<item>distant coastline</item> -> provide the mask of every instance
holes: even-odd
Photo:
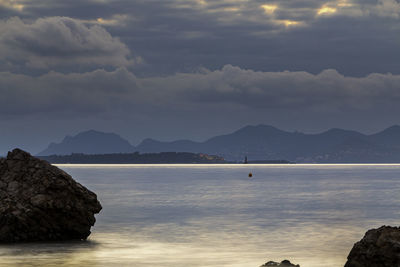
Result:
[[[73,153],[69,155],[61,155],[39,156],[42,159],[54,164],[245,164],[242,162],[234,162],[225,160],[223,157],[201,153],[177,152],[146,153],[141,154],[138,152],[133,153],[122,153],[100,154],[93,154]],[[256,160],[252,161],[248,161],[248,164],[288,164],[292,162],[284,160]]]
[[[39,156],[42,159],[54,164],[172,164],[176,163],[183,164],[191,164],[196,163],[200,164],[219,163],[226,163],[224,158],[217,156],[199,153],[175,152],[147,153],[141,154],[138,152],[133,153],[121,153],[99,154],[93,154],[73,153],[69,155],[61,155]]]

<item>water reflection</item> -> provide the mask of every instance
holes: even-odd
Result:
[[[95,254],[95,251],[99,249],[98,243],[94,241],[70,241],[66,242],[46,242],[14,244],[0,244],[0,266],[76,266],[92,265],[90,260],[91,256]]]
[[[68,172],[99,195],[104,208],[100,215],[88,242],[23,244],[0,246],[0,266],[154,266],[169,267],[206,266],[211,267],[238,266],[258,266],[270,259],[278,261],[287,258],[303,267],[330,267],[343,266],[347,255],[355,241],[359,240],[367,229],[385,224],[397,224],[399,217],[400,165],[382,166],[292,166],[288,168],[284,166],[250,166],[254,176],[252,180],[247,178],[249,167],[210,166],[192,167],[185,166],[165,167],[161,166],[107,167],[62,167]]]

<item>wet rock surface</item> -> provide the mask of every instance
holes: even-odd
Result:
[[[400,227],[383,226],[379,228],[367,231],[364,237],[359,242],[355,243],[347,258],[348,260],[344,267],[396,267],[400,266]]]
[[[300,267],[300,265],[297,265],[293,264],[288,260],[284,260],[280,263],[272,261],[270,261],[260,266],[261,267],[272,267],[276,266],[281,267]]]
[[[19,149],[15,149],[7,154],[7,158],[0,159],[0,242],[44,241],[61,240],[80,240],[85,239],[91,234],[90,229],[95,223],[94,214],[99,213],[102,208],[95,194],[77,182],[68,174],[45,161],[38,159]]]

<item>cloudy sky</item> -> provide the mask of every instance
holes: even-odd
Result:
[[[372,133],[394,124],[400,124],[400,1],[394,0],[189,0],[0,0],[0,153],[17,146],[36,153],[53,141],[60,141],[65,135],[91,129],[117,133],[136,144],[146,137],[169,140],[185,138],[203,140],[214,135],[230,132],[248,124],[268,124],[290,131],[317,132],[337,127]]]

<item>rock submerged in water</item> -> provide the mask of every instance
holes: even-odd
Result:
[[[300,267],[300,265],[296,265],[292,264],[289,260],[284,260],[280,263],[272,261],[270,261],[260,266],[261,267]]]
[[[400,266],[400,227],[382,226],[381,228],[368,230],[363,238],[359,242],[355,243],[347,258],[348,260],[344,267],[391,267]]]
[[[77,182],[68,174],[47,162],[34,157],[28,153],[19,149],[15,149],[8,153],[7,158],[0,159],[0,242],[46,241],[73,240],[84,240],[91,234],[90,229],[95,223],[94,214],[99,213],[102,208],[95,194]]]

